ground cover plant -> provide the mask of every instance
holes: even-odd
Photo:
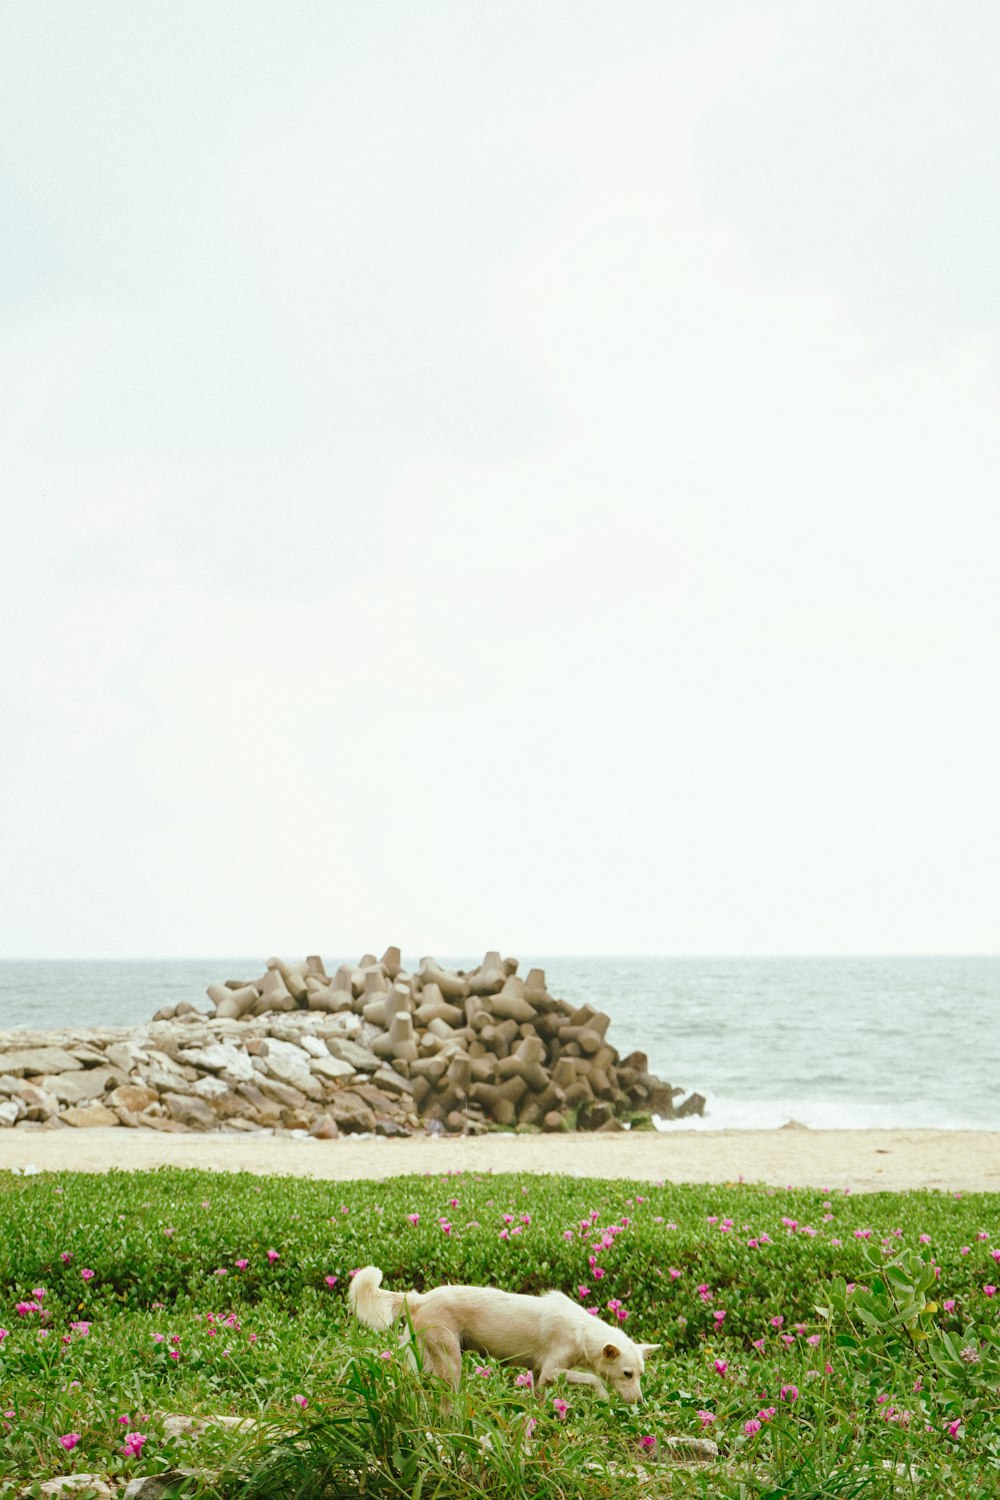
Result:
[[[192,1495],[237,1497],[444,1496],[704,1495],[738,1500],[1000,1495],[1000,1197],[923,1193],[866,1195],[730,1185],[685,1187],[561,1178],[457,1174],[342,1184],[165,1170],[147,1174],[0,1176],[0,1500],[56,1473],[87,1472],[121,1483],[139,1474],[194,1470],[179,1488]],[[345,1296],[352,1270],[371,1261],[382,1266],[389,1287],[466,1281],[531,1292],[557,1287],[662,1350],[647,1365],[644,1406],[629,1409],[567,1384],[536,1396],[526,1375],[467,1356],[462,1391],[450,1401],[401,1357],[394,1338],[347,1322]],[[668,1439],[711,1437],[720,1457],[704,1467],[678,1467]],[[178,1433],[170,1414],[252,1419]]]

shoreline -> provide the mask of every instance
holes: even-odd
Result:
[[[0,1171],[139,1171],[175,1167],[343,1181],[466,1171],[548,1174],[679,1183],[760,1183],[778,1187],[811,1187],[860,1192],[929,1189],[951,1192],[1000,1192],[1000,1131],[791,1129],[546,1135],[494,1133],[475,1137],[416,1136],[406,1139],[344,1135],[333,1141],[215,1133],[174,1135],[117,1127],[36,1132],[0,1131]]]

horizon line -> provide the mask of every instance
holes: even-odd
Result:
[[[750,951],[731,950],[711,952],[680,951],[668,952],[536,952],[536,956],[551,960],[694,960],[775,959],[972,958],[1000,958],[1000,952],[991,950],[950,950],[864,950],[838,951],[822,950]],[[245,954],[208,954],[113,955],[0,955],[0,963],[216,963],[256,959]],[[466,959],[475,955],[438,950],[441,957]]]

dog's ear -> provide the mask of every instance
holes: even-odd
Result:
[[[609,1343],[604,1346],[602,1353],[604,1358],[610,1361],[617,1360],[620,1356],[620,1350],[614,1345]]]
[[[654,1344],[640,1344],[637,1346],[641,1354],[644,1358],[661,1348],[661,1345],[657,1343]]]

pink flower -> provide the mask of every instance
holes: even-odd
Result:
[[[93,1279],[96,1273],[91,1268],[83,1268],[80,1273],[82,1278],[86,1283]]]
[[[0,1343],[4,1339],[9,1336],[9,1332],[6,1328],[0,1327]]]
[[[72,1253],[64,1251],[60,1254],[60,1258],[63,1263],[68,1265],[73,1259]]]
[[[717,1374],[722,1375],[726,1375],[728,1368],[728,1362],[723,1359],[716,1359],[714,1363],[714,1367]]]
[[[477,1377],[487,1377],[491,1375],[492,1371],[491,1367],[481,1366],[476,1366],[474,1372]]]
[[[339,1278],[334,1274],[325,1276],[324,1280],[326,1285],[332,1289],[337,1283]]]
[[[783,1385],[780,1390],[780,1399],[792,1402],[796,1401],[799,1396],[798,1388],[794,1385]]]
[[[955,1308],[955,1299],[945,1299],[942,1304],[943,1310],[949,1313],[953,1312]]]
[[[81,1440],[82,1434],[75,1432],[70,1432],[57,1438],[58,1443],[68,1452],[73,1450]]]
[[[983,1289],[984,1294],[989,1298],[994,1297],[997,1291],[996,1285],[988,1284],[984,1284]]]
[[[242,1258],[236,1260],[234,1263],[237,1268],[241,1270],[246,1269],[249,1264],[248,1259]]]
[[[590,1295],[590,1288],[584,1285],[580,1284],[577,1288],[578,1297],[582,1300],[583,1299]]]
[[[779,1330],[784,1324],[784,1319],[783,1315],[776,1315],[770,1319],[771,1326]]]
[[[34,1288],[31,1295],[39,1301],[43,1300],[45,1296],[45,1288]]]
[[[381,1352],[379,1357],[384,1361],[391,1361],[392,1357],[392,1353],[388,1350],[381,1351]]]
[[[776,1408],[772,1406],[771,1407],[760,1409],[757,1414],[757,1418],[763,1423],[769,1422],[776,1414]]]
[[[129,1428],[131,1421],[129,1415],[120,1415],[117,1420],[118,1424]]]
[[[228,1273],[226,1268],[217,1268],[214,1273],[218,1277],[225,1277]]]
[[[408,1215],[407,1216],[408,1221],[414,1226],[420,1222],[420,1214],[416,1212]]]
[[[960,1418],[947,1425],[947,1430],[950,1437],[954,1439],[957,1438],[959,1430],[961,1426],[961,1418]]]
[[[303,1409],[307,1407],[308,1401],[305,1395],[301,1394],[297,1394],[292,1397],[293,1401]]]
[[[706,1410],[698,1410],[696,1414],[703,1430],[715,1422],[716,1418],[714,1414]]]
[[[565,1421],[569,1409],[568,1404],[565,1400],[558,1398],[553,1398],[553,1406],[556,1413],[561,1420]]]
[[[516,1387],[533,1388],[533,1375],[531,1371],[525,1371],[518,1375],[515,1379],[514,1383]]]
[[[753,1435],[761,1429],[761,1422],[756,1419],[750,1419],[744,1423],[744,1428],[745,1434],[749,1437]]]
[[[726,1318],[726,1311],[723,1309],[718,1309],[713,1312],[713,1319],[718,1328],[719,1328]]]
[[[668,1268],[668,1275],[671,1280],[675,1280],[681,1277],[682,1273],[679,1269],[670,1267],[672,1268]]]
[[[279,1257],[279,1253],[273,1249],[269,1249],[267,1252],[267,1259],[272,1265]]]
[[[124,1455],[130,1457],[140,1457],[143,1447],[148,1440],[148,1435],[137,1431],[133,1431],[128,1434],[121,1450]]]

